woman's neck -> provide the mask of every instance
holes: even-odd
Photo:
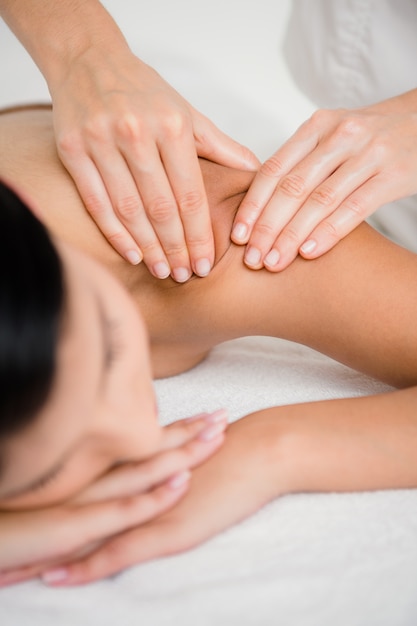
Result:
[[[206,185],[211,212],[215,244],[215,261],[213,270],[207,278],[194,277],[184,284],[178,284],[169,278],[163,281],[153,278],[143,266],[134,282],[126,276],[121,276],[122,281],[127,284],[145,319],[149,332],[154,375],[158,378],[177,374],[194,366],[204,358],[213,346],[236,336],[226,317],[217,315],[216,303],[222,292],[229,274],[227,267],[239,257],[239,263],[243,266],[243,249],[236,246],[230,241],[230,233],[235,214],[252,178],[252,174],[231,170],[206,161],[200,161]],[[131,274],[131,268],[124,267],[124,272]]]

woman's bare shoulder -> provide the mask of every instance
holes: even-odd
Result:
[[[24,196],[54,235],[100,259],[107,264],[117,264],[118,256],[103,237],[87,212],[73,181],[62,164],[57,154],[54,136],[51,107],[47,105],[24,105],[0,111],[0,178],[10,184]]]

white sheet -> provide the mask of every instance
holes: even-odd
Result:
[[[406,491],[335,495],[300,495],[287,497],[270,504],[255,516],[188,553],[136,567],[112,579],[74,590],[51,590],[36,581],[0,591],[0,625],[9,626],[112,626],[116,624],[158,626],[278,626],[411,626],[417,624],[417,491]],[[281,19],[286,17],[287,3],[268,0],[243,3],[236,0],[203,2],[183,0],[172,3],[156,0],[140,3],[145,19],[139,19],[139,3],[110,1],[106,2],[132,41],[182,91],[223,128],[266,156],[290,130],[308,114],[309,106],[293,88],[277,54]],[[246,338],[218,346],[204,363],[187,374],[155,383],[163,423],[206,409],[228,406],[232,420],[258,408],[278,404],[377,393],[388,388],[302,346],[266,338]],[[0,104],[23,100],[35,100],[46,93],[35,73],[30,63],[19,53],[12,77],[9,73],[10,62],[1,67],[3,89]],[[18,50],[0,27],[1,59],[10,59]],[[195,7],[204,13],[204,30],[198,30],[199,45],[196,50]],[[150,41],[157,23],[162,31]],[[182,24],[183,32],[178,38],[175,25]],[[187,43],[193,48],[193,55],[185,54]],[[220,28],[215,15],[222,15]],[[137,23],[131,16],[137,10]],[[229,30],[221,26],[228,20]]]

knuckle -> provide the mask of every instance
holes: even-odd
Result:
[[[105,216],[106,210],[105,204],[104,204],[99,196],[93,193],[89,194],[88,193],[83,195],[83,200],[87,210],[95,221],[100,221],[101,218]]]
[[[173,201],[165,197],[156,197],[149,203],[147,208],[150,219],[154,222],[160,224],[167,223],[165,222],[169,221],[176,212],[176,207]]]
[[[378,138],[373,140],[370,146],[369,151],[369,160],[377,163],[386,162],[389,157],[390,159],[390,148],[388,144],[383,140]]]
[[[96,566],[99,562],[101,568],[111,569],[113,571],[119,568],[126,558],[126,549],[125,542],[121,538],[108,542],[105,548],[102,552],[99,559],[97,559]]]
[[[282,232],[282,233],[281,237],[285,239],[291,243],[298,245],[300,241],[300,236],[298,232],[291,226],[287,226]]]
[[[201,249],[210,247],[212,245],[212,241],[211,230],[210,232],[203,234],[196,233],[191,235],[187,235],[186,240],[187,238],[187,246],[190,247],[197,248]]]
[[[336,226],[331,221],[327,220],[326,220],[324,221],[323,221],[320,227],[321,229],[325,234],[327,238],[333,241],[339,241],[340,237],[340,235]]]
[[[146,241],[140,241],[140,247],[142,252],[146,263],[153,261],[159,260],[161,253],[161,246],[158,239],[149,239]]]
[[[335,203],[336,197],[335,191],[330,187],[322,185],[313,191],[310,197],[311,201],[320,206],[324,208],[330,207]]]
[[[346,200],[344,204],[344,208],[351,214],[355,217],[359,218],[362,220],[365,216],[365,210],[364,206],[360,200],[355,198],[351,198]]]
[[[279,158],[275,155],[271,157],[261,165],[260,172],[264,175],[268,177],[279,178],[284,170],[283,164]]]
[[[106,116],[103,114],[96,116],[92,119],[87,122],[84,127],[84,132],[87,138],[93,141],[99,143],[103,143],[107,140],[108,132],[108,124]]]
[[[261,207],[258,202],[248,197],[244,199],[244,209],[243,207],[245,222],[249,225],[253,225],[258,217],[261,211]]]
[[[143,137],[143,125],[141,120],[137,116],[132,113],[126,113],[120,117],[115,124],[115,129],[118,136],[123,140],[130,142],[140,142]]]
[[[149,503],[150,495],[148,494],[141,494],[140,496],[134,495],[128,496],[121,499],[117,503],[117,508],[120,515],[120,519],[128,524],[144,511]]]
[[[305,192],[306,187],[304,179],[300,176],[296,174],[289,174],[284,177],[280,184],[280,190],[286,195],[292,197],[299,198],[303,196]]]
[[[333,121],[334,117],[337,112],[333,110],[321,108],[313,112],[309,119],[306,122],[307,125],[313,127],[311,128],[317,130],[327,125]]]
[[[73,158],[78,156],[83,150],[83,144],[81,136],[79,132],[74,130],[68,132],[59,134],[57,137],[57,149],[60,156],[64,158]]]
[[[192,191],[185,193],[179,198],[178,202],[181,213],[187,216],[192,216],[199,213],[203,207],[204,201],[203,195],[198,191]]]
[[[105,234],[106,238],[113,247],[117,250],[122,249],[123,245],[125,241],[125,234],[123,231],[119,230],[114,232],[108,233]]]
[[[162,120],[162,125],[164,136],[170,139],[175,139],[182,136],[189,127],[189,122],[181,111],[171,111],[165,115]]]
[[[254,159],[254,153],[248,148],[247,147],[240,144],[237,144],[235,147],[236,152],[237,152],[242,160],[242,161],[249,162],[253,162],[254,160],[254,167],[257,169],[258,165]]]
[[[185,263],[189,262],[184,259],[188,259],[187,251],[185,243],[179,242],[166,242],[163,247],[166,255],[168,257],[171,259],[174,257],[178,258],[179,257],[183,257]]]
[[[275,234],[276,227],[272,224],[267,222],[258,222],[255,227],[254,229],[254,233],[252,234],[255,234],[260,237],[264,238],[265,237],[269,237]]]
[[[346,140],[347,139],[356,140],[362,135],[364,131],[366,132],[365,121],[356,116],[348,115],[341,120],[338,125],[335,133],[337,138]]]
[[[314,123],[320,123],[325,119],[326,121],[331,113],[331,111],[330,110],[323,108],[319,108],[312,113],[309,119],[309,121],[310,121]]]
[[[122,198],[117,202],[116,209],[118,214],[122,219],[126,221],[130,221],[138,217],[139,209],[139,204],[137,195],[129,195]]]

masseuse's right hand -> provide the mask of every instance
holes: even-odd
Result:
[[[144,461],[119,467],[108,473],[70,501],[43,509],[26,511],[0,511],[0,587],[32,578],[48,563],[52,564],[70,555],[87,553],[98,544],[109,537],[151,520],[172,507],[187,491],[191,469],[211,456],[222,444],[227,423],[227,417],[224,410],[175,423],[165,428],[162,440],[162,447],[158,454]]]
[[[134,264],[143,259],[151,273],[158,278],[166,278],[169,274],[179,282],[184,282],[194,273],[200,276],[208,275],[214,260],[214,243],[208,204],[197,155],[239,169],[256,169],[259,163],[251,152],[228,137],[196,110],[152,69],[126,50],[106,55],[105,61],[93,50],[73,61],[67,72],[59,75],[59,79],[49,85],[52,97],[55,134],[60,158],[73,178],[89,213],[112,246],[127,260]]]
[[[214,260],[214,243],[208,203],[197,156],[239,169],[258,169],[259,162],[250,151],[228,137],[197,111],[153,70],[134,55],[112,17],[98,0],[62,0],[52,3],[47,0],[0,0],[0,12],[40,68],[47,82],[52,99],[55,136],[59,156],[75,183],[87,209],[103,234],[120,255],[133,264],[139,263],[142,258],[153,275],[165,279],[170,273],[175,280],[183,283],[193,272],[200,276],[208,275]]]

